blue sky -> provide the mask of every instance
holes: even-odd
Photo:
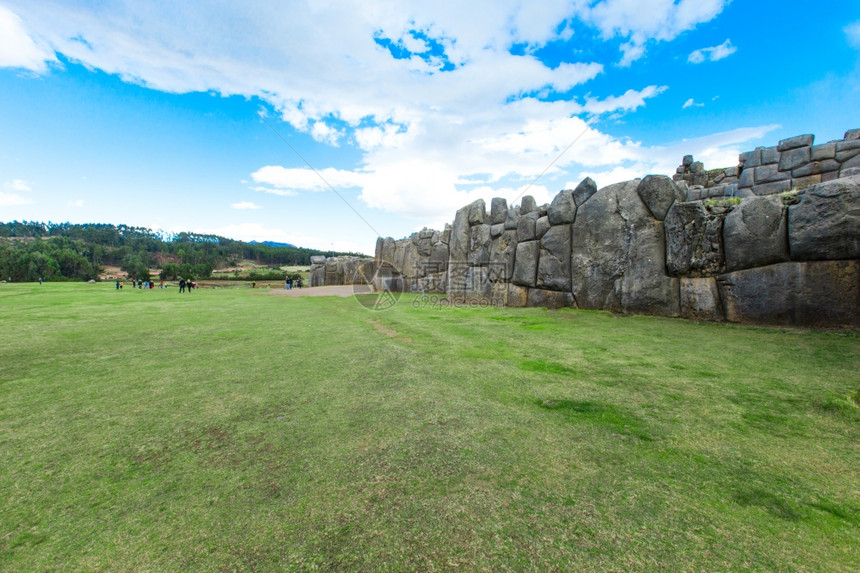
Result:
[[[836,0],[813,6],[803,1],[635,0],[446,2],[374,1],[209,2],[0,0],[0,220],[128,224],[170,232],[214,233],[238,239],[283,241],[314,248],[373,252],[377,234],[399,238],[425,226],[441,228],[461,206],[477,198],[504,197],[514,204],[525,190],[542,203],[589,175],[601,186],[651,173],[672,173],[684,154],[691,153],[711,168],[737,164],[737,153],[803,133],[814,133],[818,142],[841,138],[845,130],[860,127],[860,1]]]

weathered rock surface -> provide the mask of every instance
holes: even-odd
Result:
[[[682,317],[694,320],[711,321],[720,321],[724,319],[723,309],[720,300],[716,279],[712,277],[704,278],[680,278],[680,312]]]
[[[583,204],[598,191],[597,184],[589,177],[587,177],[581,181],[574,190],[572,194],[577,208]]]
[[[539,260],[537,274],[536,286],[544,289],[571,292],[571,225],[557,225],[550,228],[540,241]]]
[[[514,284],[522,286],[533,287],[536,285],[536,277],[540,246],[537,240],[517,243],[516,249],[513,280]]]
[[[571,224],[575,221],[577,207],[574,199],[572,190],[563,190],[553,199],[548,209],[548,214],[549,222],[553,225]]]
[[[537,288],[530,288],[527,294],[527,306],[534,307],[543,307],[549,309],[556,309],[576,306],[572,293],[568,292],[562,292]]]
[[[726,216],[723,229],[726,267],[728,272],[758,266],[763,266],[789,260],[789,254],[787,234],[786,210],[779,197],[755,197],[745,200]]]
[[[722,275],[716,279],[727,321],[735,322],[811,326],[838,325],[860,326],[860,261],[842,261],[790,262],[744,270]]]
[[[503,198],[493,198],[491,201],[491,224],[503,224],[505,220],[507,208],[507,201]]]
[[[722,218],[710,213],[701,202],[693,202],[675,203],[670,209],[665,219],[666,245],[666,264],[668,273],[672,275],[701,276],[715,275],[724,271],[725,263],[722,248]]]
[[[817,184],[803,191],[798,195],[800,202],[789,207],[788,222],[790,251],[792,260],[860,259],[860,177],[855,176]]]
[[[683,202],[685,198],[676,185],[670,178],[660,175],[648,175],[640,182],[637,190],[640,197],[647,207],[654,218],[661,221],[665,219],[666,214],[671,206],[675,201]]]
[[[513,278],[514,260],[517,244],[516,235],[516,231],[510,230],[505,230],[497,237],[493,239],[490,248],[490,272],[489,277],[492,282],[504,281],[509,281]]]

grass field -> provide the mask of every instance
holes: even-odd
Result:
[[[856,332],[765,329],[571,310],[415,308],[406,300],[386,312],[368,311],[353,299],[280,297],[249,289],[116,291],[111,284],[48,284],[0,284],[0,571],[858,571],[860,564],[860,341]]]

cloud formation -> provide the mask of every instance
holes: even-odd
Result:
[[[689,63],[699,64],[708,61],[717,61],[723,59],[736,52],[737,48],[731,44],[730,39],[726,39],[723,43],[717,46],[698,49],[689,54],[688,59]]]

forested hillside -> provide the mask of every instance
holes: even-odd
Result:
[[[22,222],[0,223],[0,279],[17,281],[54,280],[97,280],[104,266],[117,266],[134,278],[150,279],[150,269],[160,269],[162,279],[172,279],[177,276],[207,278],[216,269],[233,266],[244,260],[271,267],[287,265],[309,265],[311,255],[323,255],[358,254],[316,250],[298,247],[272,246],[262,243],[248,243],[214,235],[183,233],[168,236],[145,228],[122,225]]]

